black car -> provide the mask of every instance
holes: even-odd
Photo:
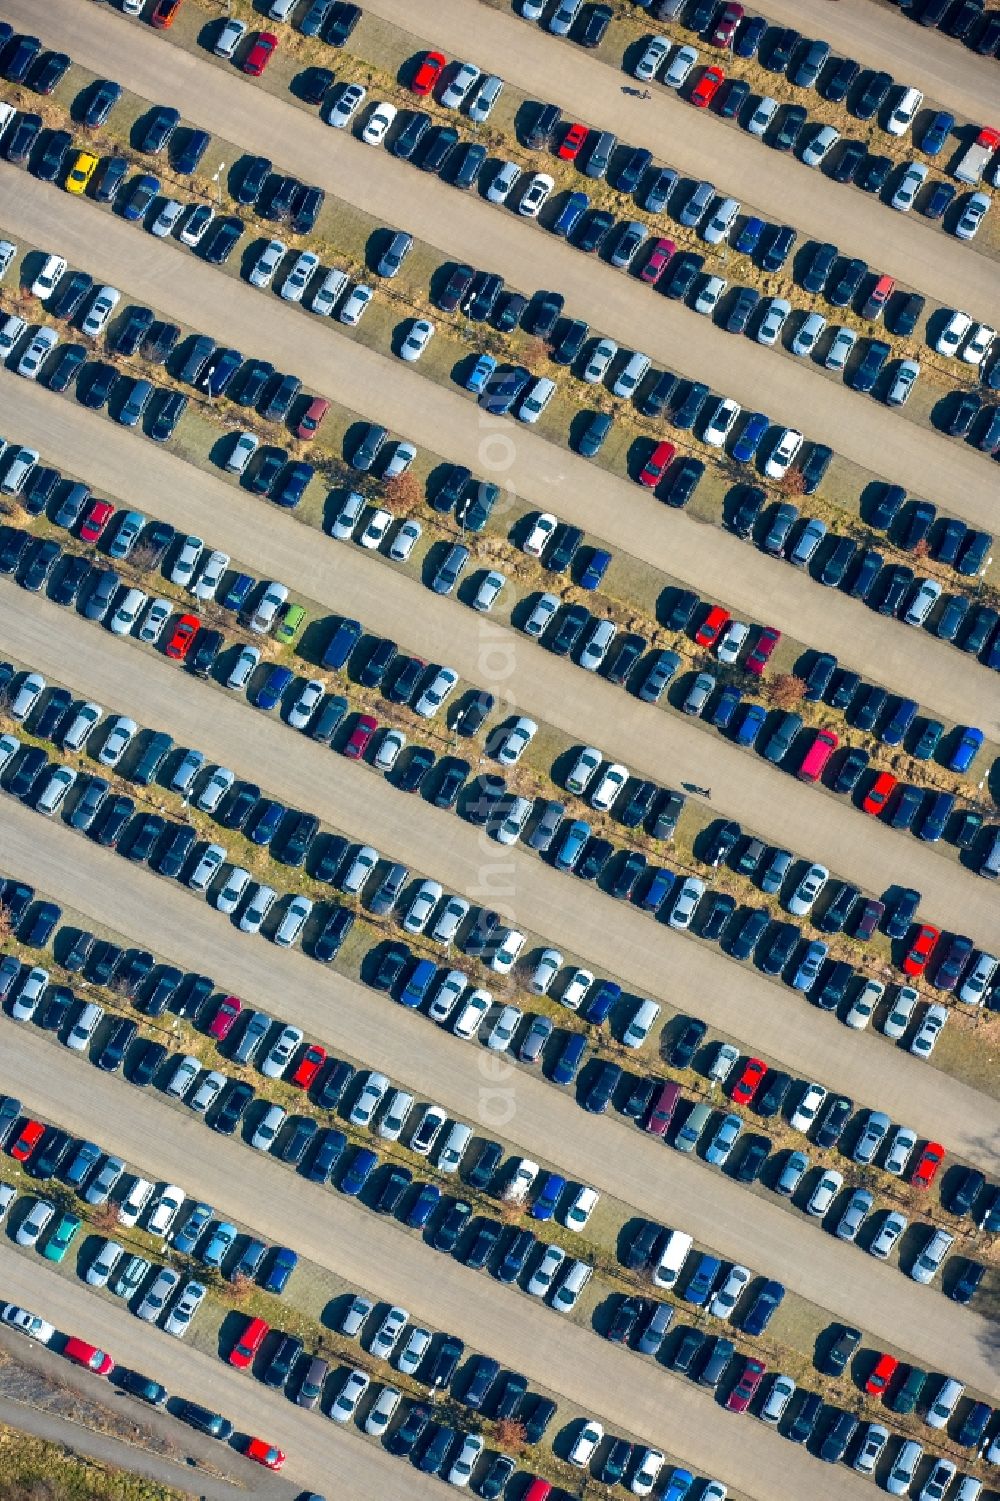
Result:
[[[26,164],[43,126],[42,116],[27,112],[19,115],[13,126],[6,130],[2,148],[3,156],[12,164],[22,166]]]
[[[55,1176],[64,1164],[74,1145],[74,1140],[67,1131],[49,1125],[41,1142],[25,1164],[26,1171],[33,1176],[42,1179]]]
[[[826,100],[837,103],[842,102],[857,78],[860,71],[860,64],[855,59],[835,57],[829,61],[817,84],[817,92]]]
[[[180,337],[180,328],[175,324],[156,319],[151,326],[149,332],[143,339],[141,345],[141,352],[144,358],[154,364],[163,365],[174,350]]]
[[[899,291],[890,299],[885,316],[886,325],[892,333],[907,338],[913,333],[917,323],[924,310],[926,299],[915,291],[910,293]]]
[[[41,50],[42,44],[39,38],[31,35],[12,35],[7,27],[4,47],[0,59],[0,74],[11,83],[23,83],[29,71]]]
[[[746,1144],[732,1174],[740,1183],[753,1183],[757,1181],[770,1155],[772,1143],[766,1136],[754,1135],[746,1139]]]
[[[864,192],[878,194],[883,190],[894,165],[892,158],[876,153],[869,153],[853,178],[855,186]]]
[[[885,72],[868,69],[862,76],[857,94],[848,107],[857,119],[868,120],[872,118],[885,101],[893,82],[891,75]]]
[[[469,289],[476,274],[473,267],[464,264],[460,264],[453,267],[445,284],[434,300],[441,309],[450,312],[455,311],[463,297]]]
[[[137,150],[151,155],[159,153],[169,142],[180,121],[180,114],[175,108],[168,106],[155,106],[136,126],[133,135],[133,142]]]
[[[73,142],[71,133],[64,130],[52,130],[47,133],[32,168],[34,175],[43,181],[52,182],[62,175],[66,154]]]
[[[304,1342],[299,1336],[282,1334],[278,1344],[261,1375],[261,1379],[266,1386],[273,1388],[284,1388],[294,1363],[304,1348]]]
[[[49,51],[36,59],[26,79],[27,87],[44,96],[50,95],[69,69],[71,62],[70,56],[66,53]]]
[[[726,331],[733,333],[743,333],[759,304],[761,295],[756,289],[749,287],[740,287],[728,307],[723,325]]]
[[[774,236],[760,255],[760,264],[763,270],[771,272],[779,270],[783,267],[794,246],[798,231],[790,226],[776,226]]]
[[[77,399],[84,408],[91,410],[100,410],[108,401],[118,379],[118,373],[112,365],[102,362],[95,362],[88,365],[84,374],[77,382]]]
[[[824,1404],[823,1399],[818,1393],[806,1392],[794,1418],[785,1431],[785,1435],[790,1442],[801,1444],[806,1443],[811,1437],[815,1429],[819,1416]]]
[[[818,1146],[826,1150],[836,1146],[853,1112],[853,1101],[847,1096],[836,1094],[827,1097],[812,1138]]]
[[[138,1028],[136,1022],[132,1018],[124,1017],[118,1019],[107,1036],[102,1047],[93,1054],[93,1061],[97,1067],[107,1072],[115,1072],[121,1068],[128,1048],[136,1037]]]
[[[147,430],[147,436],[155,441],[164,442],[171,438],[188,405],[188,397],[184,392],[172,391],[165,393]]]
[[[862,358],[848,378],[848,382],[852,388],[863,393],[870,393],[891,354],[891,346],[885,341],[869,338]]]
[[[686,1325],[680,1332],[680,1337],[673,1349],[670,1360],[670,1369],[682,1374],[689,1373],[699,1358],[709,1336],[701,1330]]]
[[[227,216],[217,220],[211,229],[201,251],[202,258],[210,265],[222,265],[227,261],[241,238],[245,227],[244,222],[236,216]]]
[[[132,798],[124,794],[112,794],[105,799],[98,815],[91,827],[91,837],[102,847],[114,847],[126,825],[134,814],[135,804]]]
[[[849,1361],[860,1346],[862,1336],[860,1329],[840,1324],[834,1326],[835,1333],[834,1337],[824,1353],[820,1367],[826,1374],[839,1377],[845,1370]]]
[[[833,450],[827,445],[811,441],[804,461],[800,463],[799,469],[802,479],[803,494],[811,495],[817,490],[832,460]],[[853,546],[850,554],[853,556]],[[848,538],[839,540],[853,540]]]
[[[233,190],[233,196],[238,205],[249,206],[256,203],[272,170],[272,161],[260,156],[252,156],[245,158]]]
[[[328,45],[341,48],[350,37],[362,13],[359,6],[346,0],[336,0],[327,13],[322,29],[322,40]]]
[[[175,137],[171,144],[171,160],[175,171],[184,175],[189,175],[195,171],[211,142],[211,134],[204,129],[188,127],[179,140]]]
[[[790,151],[795,144],[808,117],[806,109],[799,104],[786,105],[777,128],[769,134],[768,143],[774,149],[781,151]]]

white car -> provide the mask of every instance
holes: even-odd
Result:
[[[186,1102],[195,1113],[204,1115],[217,1099],[228,1081],[226,1075],[215,1069],[207,1072]]]
[[[288,587],[277,581],[271,581],[267,585],[251,617],[247,622],[250,630],[257,634],[265,634],[273,627],[279,612],[288,600]]]
[[[445,1477],[449,1483],[458,1488],[464,1488],[468,1486],[473,1471],[485,1447],[485,1439],[479,1433],[466,1433],[463,1439],[461,1448],[451,1464]]]
[[[168,576],[172,582],[182,587],[189,587],[204,549],[204,542],[196,536],[190,535],[184,538],[179,551]]]
[[[86,316],[81,323],[81,331],[89,337],[96,338],[102,333],[119,302],[121,294],[117,289],[109,286],[102,286],[97,291],[92,301]]]
[[[589,797],[590,805],[600,811],[608,811],[628,781],[629,773],[628,768],[620,763],[611,763],[604,770]]]
[[[925,163],[911,162],[907,167],[899,183],[890,200],[891,207],[901,212],[909,212],[913,205],[917,193],[927,179],[929,169]]]
[[[528,987],[535,995],[543,995],[547,993],[555,976],[563,963],[563,957],[560,952],[552,948],[546,948],[541,953],[528,983]]]
[[[466,100],[482,75],[480,69],[471,63],[462,63],[440,95],[439,102],[445,108],[458,109]]]
[[[378,1359],[388,1360],[396,1346],[409,1317],[408,1310],[396,1305],[390,1307],[374,1334],[369,1345],[370,1353]]]
[[[135,721],[125,716],[116,716],[107,723],[107,732],[101,749],[97,756],[98,762],[105,766],[116,767],[138,731],[138,726]]]
[[[432,321],[425,319],[415,319],[412,323],[408,334],[401,344],[399,352],[401,358],[408,362],[416,362],[421,358],[435,332],[435,326]]]
[[[586,1420],[567,1455],[568,1462],[579,1468],[583,1468],[588,1465],[604,1436],[603,1426],[595,1420]]]
[[[768,347],[774,346],[778,340],[785,322],[791,312],[791,305],[785,298],[770,298],[764,314],[758,325],[755,337],[757,342]]]
[[[401,1089],[395,1089],[389,1098],[377,1128],[379,1136],[386,1140],[397,1141],[400,1136],[414,1103],[413,1094]]]
[[[778,101],[774,97],[762,95],[746,124],[747,132],[758,137],[763,137],[770,126],[778,109]]]
[[[875,1009],[884,994],[885,987],[883,983],[868,978],[843,1019],[845,1024],[855,1030],[862,1030],[867,1027]]]
[[[708,1305],[708,1310],[711,1315],[721,1320],[728,1320],[731,1316],[738,1300],[755,1275],[744,1265],[734,1264],[729,1271],[723,1283],[715,1293]]]
[[[652,81],[670,50],[670,43],[667,37],[660,35],[654,35],[648,39],[644,50],[633,69],[634,76],[642,82],[648,82]]]
[[[408,1143],[409,1149],[418,1155],[429,1156],[447,1120],[447,1112],[437,1105],[428,1105],[424,1109],[416,1126],[410,1136]]]
[[[482,80],[468,106],[468,116],[475,123],[483,123],[489,118],[499,99],[504,87],[503,80],[497,75],[489,74]]]
[[[471,1040],[477,1033],[492,1005],[492,998],[489,992],[484,989],[476,988],[464,999],[452,1024],[452,1030],[454,1035],[465,1040]]]
[[[764,465],[764,472],[767,477],[777,480],[782,479],[799,453],[803,440],[803,433],[790,428],[783,428]]]
[[[81,703],[68,727],[61,736],[61,742],[64,749],[79,751],[87,740],[90,734],[103,715],[103,708],[92,700]]]
[[[991,350],[996,337],[996,330],[985,324],[977,324],[973,329],[960,355],[961,360],[976,367],[981,366]]]
[[[801,150],[800,158],[805,165],[815,168],[820,166],[833,147],[840,138],[840,132],[832,125],[826,124],[818,127],[811,136],[808,142]]]
[[[581,749],[565,781],[567,790],[577,795],[582,795],[592,781],[603,760],[601,753],[596,747],[586,746]]]
[[[382,1437],[387,1430],[401,1399],[401,1394],[395,1387],[385,1386],[368,1413],[364,1426],[364,1431],[371,1436]]]
[[[56,1333],[54,1326],[38,1316],[12,1303],[5,1303],[0,1306],[0,1320],[5,1326],[16,1329],[46,1345]]]
[[[956,309],[950,316],[933,346],[937,352],[950,357],[956,355],[960,345],[973,325],[973,319],[965,312]]]
[[[67,268],[67,260],[58,254],[48,254],[44,262],[30,288],[31,295],[42,300],[51,294]]]
[[[496,204],[504,204],[522,176],[522,169],[514,162],[505,160],[491,179],[486,195],[489,202]]]
[[[841,1173],[833,1169],[826,1169],[821,1176],[804,1208],[806,1213],[814,1217],[825,1216],[837,1195],[843,1187],[844,1179]]]
[[[618,345],[611,338],[602,337],[595,344],[589,356],[581,376],[585,383],[598,383],[603,379],[618,352]]]
[[[207,845],[187,879],[188,886],[195,891],[205,892],[227,859],[227,850],[219,844],[211,843]]]
[[[214,209],[208,204],[202,203],[190,205],[191,211],[184,225],[178,236],[180,242],[190,247],[196,247],[205,236],[215,217]]]
[[[397,107],[386,101],[377,104],[368,117],[360,136],[362,141],[373,146],[381,145],[397,114]]]
[[[15,243],[5,239],[0,239],[0,278],[5,276],[17,253],[17,246]]]
[[[643,1497],[650,1496],[665,1462],[665,1456],[661,1451],[651,1448],[646,1448],[641,1450],[629,1483],[629,1488],[633,1494]]]
[[[380,858],[377,850],[370,846],[361,846],[353,858],[351,863],[340,883],[342,891],[354,895],[359,893]]]
[[[421,882],[413,896],[402,919],[401,925],[406,933],[419,934],[423,932],[435,907],[443,895],[443,888],[439,882],[427,879]]]
[[[165,1331],[175,1337],[183,1338],[206,1295],[206,1286],[195,1280],[188,1280],[180,1296],[171,1309],[163,1325]]]
[[[705,316],[712,316],[727,285],[727,279],[716,275],[708,275],[702,282],[692,304],[693,310]]]
[[[589,1219],[600,1198],[599,1192],[588,1185],[581,1185],[562,1212],[563,1223],[567,1229],[576,1232],[582,1231]]]
[[[800,917],[807,916],[829,880],[829,871],[824,865],[814,864],[808,868],[787,900],[787,909],[792,915]]]
[[[946,1023],[948,1013],[944,1005],[934,1004],[927,1008],[909,1046],[909,1052],[924,1060],[930,1057],[941,1031]]]
[[[232,59],[236,49],[248,30],[247,22],[234,18],[226,20],[218,34],[212,50],[217,56],[227,59]]]
[[[303,1032],[298,1028],[286,1024],[281,1030],[277,1038],[259,1065],[260,1070],[266,1077],[274,1079],[280,1077],[288,1065],[294,1052],[303,1040]]]
[[[470,911],[470,903],[464,898],[452,895],[448,897],[428,934],[433,941],[447,945],[451,944],[455,938],[460,925]]]
[[[26,673],[8,707],[8,714],[22,724],[26,720],[33,710],[46,686],[46,680],[40,673]]]
[[[734,665],[738,660],[740,654],[749,636],[749,627],[746,623],[736,620],[731,620],[720,637],[716,647],[716,653],[719,661],[727,665]]]
[[[226,680],[226,686],[235,691],[244,690],[261,659],[261,652],[257,647],[250,645],[243,645],[240,650],[238,655]]]
[[[443,1023],[451,1016],[458,1002],[470,984],[468,978],[461,970],[448,970],[435,989],[434,997],[428,1009],[428,1018]]]
[[[958,999],[965,1004],[972,1006],[980,1006],[984,1004],[987,992],[992,983],[1000,965],[1000,959],[986,950],[977,951],[958,991]]]
[[[417,449],[415,445],[408,441],[399,441],[395,445],[391,455],[382,472],[383,481],[394,478],[408,469],[416,457]]]
[[[358,1337],[364,1324],[374,1308],[374,1302],[367,1297],[359,1294],[353,1298],[342,1320],[340,1332],[349,1337],[353,1338]]]
[[[504,1051],[508,1049],[523,1015],[519,1007],[509,1004],[502,1007],[483,1040],[487,1048],[493,1051]]]
[[[498,763],[504,766],[516,765],[538,730],[537,723],[525,716],[518,716],[513,725],[506,729],[501,728],[494,743],[493,753]]]
[[[373,764],[376,769],[384,773],[391,771],[395,765],[402,750],[406,743],[406,737],[401,731],[393,729],[386,729],[379,742],[377,751],[373,759]]]
[[[38,1240],[52,1219],[55,1213],[55,1207],[47,1201],[39,1199],[34,1204],[28,1214],[18,1227],[15,1238],[18,1244],[27,1247],[34,1247]]]
[[[826,317],[816,312],[808,312],[799,325],[789,346],[790,352],[797,357],[807,357],[812,355],[826,326]]]
[[[196,580],[189,587],[193,596],[203,602],[214,598],[224,575],[230,564],[230,556],[223,551],[213,550],[203,560]]]
[[[188,206],[182,201],[167,198],[149,227],[149,232],[156,238],[166,238],[178,222]]]
[[[844,371],[848,359],[857,341],[858,335],[852,330],[844,326],[836,326],[833,336],[823,361],[824,368],[839,371]]]
[[[399,1370],[411,1376],[415,1374],[431,1343],[431,1335],[429,1331],[420,1327],[413,1327],[410,1332],[405,1343],[396,1356],[396,1365]]]
[[[565,984],[559,997],[560,1004],[572,1011],[577,1011],[594,982],[594,974],[588,970],[581,968],[572,970],[568,979]]]
[[[524,217],[536,218],[550,195],[555,185],[553,178],[545,173],[537,172],[532,175],[525,190],[518,203],[518,214]]]
[[[522,544],[522,550],[531,557],[540,558],[545,547],[558,525],[557,519],[552,513],[541,513],[532,525]]]
[[[265,1112],[251,1138],[250,1144],[254,1149],[264,1152],[269,1152],[286,1119],[286,1111],[279,1105],[270,1105]]]
[[[420,522],[408,517],[400,525],[395,534],[388,550],[388,558],[395,562],[404,562],[408,560],[422,534],[422,527]]]
[[[483,577],[471,602],[473,608],[482,613],[488,612],[496,602],[506,583],[505,575],[495,570],[489,570]]]
[[[367,307],[374,297],[373,289],[367,285],[358,283],[350,292],[342,304],[337,314],[339,321],[348,326],[356,326],[360,321]]]
[[[349,1115],[350,1124],[360,1127],[368,1127],[376,1111],[390,1087],[389,1079],[383,1074],[371,1071]]]
[[[341,85],[329,102],[324,104],[322,117],[327,124],[335,128],[345,128],[352,120],[367,96],[367,89],[362,85],[355,82]]]
[[[44,361],[59,342],[57,332],[49,326],[42,326],[35,334],[23,352],[17,365],[17,373],[24,378],[32,380],[36,379]]]
[[[301,302],[304,293],[310,279],[320,264],[320,258],[313,251],[301,251],[283,281],[280,293],[281,299],[295,303]]]
[[[143,590],[136,588],[129,588],[126,593],[106,622],[111,632],[118,635],[125,635],[130,633],[148,602],[148,596]]]
[[[325,692],[325,684],[318,680],[307,680],[302,685],[296,698],[286,711],[286,720],[290,727],[301,730],[308,723]]]
[[[742,408],[734,399],[726,397],[720,400],[703,429],[701,435],[704,442],[710,446],[717,448],[723,447],[741,413]]]
[[[223,767],[216,767],[211,773],[195,800],[195,805],[199,810],[210,813],[214,813],[223,799],[233,786],[235,779],[234,773],[230,769]]]
[[[336,1422],[343,1424],[349,1422],[353,1417],[362,1398],[368,1389],[371,1378],[367,1373],[358,1369],[350,1371],[337,1396],[331,1404],[328,1415]]]
[[[526,1290],[529,1295],[542,1298],[548,1294],[558,1273],[566,1260],[567,1253],[559,1246],[551,1244],[545,1247],[543,1254],[526,1286]]]
[[[161,597],[151,601],[147,610],[143,623],[138,632],[138,639],[147,644],[155,644],[159,639],[167,623],[173,614],[174,606],[172,601]]]
[[[517,960],[526,942],[526,935],[521,931],[508,928],[490,960],[490,967],[495,973],[509,974]]]
[[[378,548],[385,537],[394,519],[390,512],[381,508],[374,508],[370,514],[364,527],[356,539],[359,545],[368,550],[374,550]]]
[[[169,1232],[185,1199],[184,1191],[178,1185],[166,1185],[161,1191],[156,1199],[154,1206],[147,1219],[145,1227],[150,1233],[165,1238]]]
[[[688,877],[682,882],[672,906],[668,919],[669,924],[672,928],[683,931],[689,928],[698,904],[705,890],[705,883],[699,877]]]
[[[663,75],[662,81],[666,86],[676,89],[680,88],[687,79],[698,61],[698,51],[689,44],[678,48],[671,59],[670,63]]]
[[[789,1119],[789,1123],[793,1129],[805,1133],[810,1130],[827,1096],[827,1089],[816,1083],[808,1083]]]
[[[287,246],[279,240],[273,238],[264,247],[250,271],[248,279],[251,285],[260,290],[269,287],[280,263],[287,253]]]
[[[902,1176],[918,1140],[916,1131],[904,1126],[897,1126],[892,1133],[883,1163],[884,1170],[896,1177]]]
[[[433,679],[413,705],[414,711],[422,717],[429,718],[434,716],[457,685],[459,676],[453,669],[443,667],[438,669]]]

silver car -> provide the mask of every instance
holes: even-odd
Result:
[[[908,1226],[908,1218],[896,1211],[891,1211],[884,1218],[877,1233],[871,1241],[868,1248],[870,1254],[881,1260],[887,1260],[896,1244]]]
[[[270,1105],[266,1111],[251,1138],[251,1144],[255,1149],[265,1152],[270,1151],[286,1117],[285,1109],[277,1105]]]
[[[369,1387],[371,1378],[366,1372],[357,1369],[350,1371],[341,1389],[331,1404],[328,1414],[334,1421],[342,1424],[349,1422],[354,1415],[361,1400]]]
[[[171,1268],[163,1267],[135,1311],[138,1317],[148,1322],[156,1322],[163,1310],[167,1301],[181,1280],[180,1274]]]
[[[268,288],[280,263],[287,252],[287,246],[281,241],[275,239],[268,242],[262,250],[248,276],[251,286],[261,289]]]
[[[194,1316],[200,1307],[206,1295],[206,1286],[195,1280],[190,1280],[172,1308],[163,1325],[166,1332],[181,1339],[186,1333]]]
[[[378,1359],[388,1360],[396,1346],[409,1317],[408,1310],[394,1305],[388,1310],[370,1342],[369,1352]]]
[[[860,1188],[853,1192],[835,1228],[835,1234],[839,1239],[851,1242],[855,1241],[864,1221],[874,1205],[874,1195],[866,1189]]]
[[[689,928],[699,902],[705,890],[705,883],[699,877],[688,877],[683,882],[679,890],[668,919],[669,925],[677,930],[685,930]]]
[[[349,1115],[350,1124],[365,1128],[369,1126],[379,1105],[390,1087],[390,1081],[384,1074],[371,1071]]]

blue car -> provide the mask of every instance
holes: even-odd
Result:
[[[294,679],[295,674],[291,668],[281,665],[275,665],[269,669],[267,675],[252,700],[255,706],[265,711],[273,710]]]
[[[827,956],[829,949],[825,942],[814,940],[808,944],[791,981],[792,988],[806,993],[811,989]]]
[[[926,128],[919,143],[922,151],[931,156],[939,154],[944,147],[955,123],[954,115],[942,111],[935,114]]]
[[[283,1292],[292,1273],[297,1265],[298,1255],[291,1249],[284,1247],[277,1247],[261,1284],[265,1291],[279,1294]]]
[[[550,1077],[553,1082],[559,1085],[571,1084],[575,1079],[581,1065],[586,1049],[586,1039],[583,1034],[574,1032],[566,1035],[565,1041],[551,1067]]]
[[[753,256],[761,236],[766,226],[766,221],[756,216],[747,218],[734,242],[733,248],[739,253]]]
[[[349,1196],[356,1196],[360,1194],[379,1161],[377,1154],[369,1148],[359,1148],[341,1178],[339,1186],[342,1193]]]
[[[497,361],[493,355],[485,353],[479,356],[466,381],[465,389],[478,395],[482,393],[486,382],[496,369]]]
[[[737,709],[742,701],[742,691],[733,684],[728,684],[723,688],[710,720],[717,728],[724,729],[729,726]]]
[[[603,579],[612,558],[612,554],[604,549],[592,548],[577,580],[579,587],[589,590],[596,589]]]
[[[982,746],[984,741],[984,734],[976,727],[966,727],[962,730],[959,742],[948,761],[948,768],[953,771],[963,773],[968,771]]]
[[[748,747],[752,746],[765,722],[768,713],[762,705],[756,703],[752,703],[747,706],[744,716],[735,733],[735,741],[738,745]]]
[[[581,190],[569,195],[556,221],[552,226],[552,233],[564,238],[568,236],[590,206],[589,196]]]
[[[153,175],[144,173],[132,179],[121,201],[121,213],[124,220],[133,221],[141,219],[160,190],[159,180]]]
[[[674,1471],[662,1496],[662,1501],[683,1501],[687,1497],[694,1482],[694,1475],[688,1470],[677,1466]]]
[[[441,1199],[441,1191],[434,1183],[423,1183],[420,1188],[419,1192],[407,1216],[407,1224],[412,1228],[421,1228],[425,1227]]]
[[[531,1216],[537,1220],[544,1221],[551,1219],[554,1213],[559,1200],[566,1186],[566,1179],[558,1174],[550,1172],[547,1175],[540,1191],[536,1197],[530,1211]]]
[[[909,699],[901,699],[897,704],[892,714],[880,732],[880,738],[883,743],[890,746],[897,746],[901,744],[916,715],[918,708],[916,701]]]
[[[437,973],[437,967],[431,960],[421,959],[416,964],[400,996],[401,1003],[410,1008],[418,1007],[425,997]]]
[[[245,573],[238,573],[233,580],[220,602],[223,608],[234,611],[240,611],[245,608],[248,597],[255,587],[256,581],[253,576]]]
[[[640,892],[634,901],[641,911],[658,912],[664,904],[678,879],[675,873],[665,868],[652,866],[647,873],[648,878],[640,888]]]
[[[707,1253],[702,1253],[682,1295],[684,1300],[696,1306],[704,1306],[707,1301],[722,1264],[720,1259]]]
[[[763,438],[771,425],[769,417],[762,412],[753,412],[747,417],[731,449],[731,454],[734,460],[741,463],[751,463]]]
[[[588,994],[585,1018],[589,1023],[600,1025],[606,1020],[612,1008],[622,996],[622,986],[616,982],[608,980],[597,981]]]
[[[745,1333],[755,1336],[762,1334],[780,1305],[785,1295],[785,1287],[777,1280],[768,1280],[760,1290],[742,1321],[742,1328]]]

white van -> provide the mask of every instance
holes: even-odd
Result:
[[[662,1248],[658,1262],[653,1273],[653,1281],[657,1286],[669,1289],[675,1285],[693,1243],[693,1237],[685,1232],[675,1230],[669,1232]]]
[[[141,1177],[136,1177],[126,1195],[118,1205],[120,1223],[128,1227],[134,1226],[151,1200],[154,1190],[153,1183]]]
[[[648,1036],[660,1013],[660,1005],[650,1000],[644,1000],[639,1004],[621,1040],[625,1046],[636,1049],[642,1046]]]
[[[66,1038],[66,1045],[77,1052],[85,1050],[104,1015],[103,1007],[94,1002],[88,1002],[83,1005],[71,1030]]]
[[[450,1174],[457,1171],[472,1138],[472,1128],[464,1123],[455,1123],[448,1133],[440,1150],[437,1165],[439,1171]]]

